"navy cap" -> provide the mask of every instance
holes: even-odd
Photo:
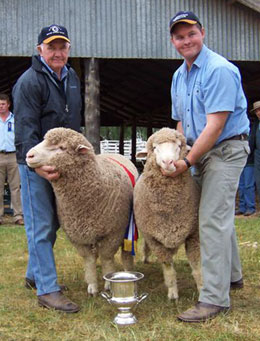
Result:
[[[198,24],[201,26],[202,26],[199,20],[199,19],[193,12],[189,11],[180,11],[171,19],[169,24],[170,32],[171,34],[172,32],[174,27],[177,23],[184,22],[192,25],[197,24]]]
[[[38,37],[38,45],[45,43],[47,44],[56,39],[63,39],[70,43],[70,39],[69,39],[67,30],[65,27],[58,25],[57,25],[54,24],[47,27],[44,27],[41,31]]]

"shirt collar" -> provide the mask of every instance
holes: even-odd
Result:
[[[5,121],[6,122],[13,118],[14,114],[11,112],[9,112],[9,114]],[[2,122],[2,119],[1,120]]]
[[[203,46],[199,54],[194,62],[193,61],[192,68],[194,64],[195,65],[200,69],[205,60],[205,58],[207,54],[209,49],[203,43]],[[181,66],[181,73],[185,73],[187,70],[187,65],[185,60]]]
[[[45,65],[52,75],[53,76],[58,79],[57,73],[52,70],[46,62],[42,56],[40,56],[40,58],[41,62]],[[61,80],[62,80],[66,77],[68,73],[68,69],[66,65],[62,68],[61,73]]]

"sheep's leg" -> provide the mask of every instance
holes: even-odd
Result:
[[[110,249],[107,243],[101,243],[103,244],[99,245],[99,254],[101,263],[102,271],[103,276],[107,274],[115,271],[114,258],[114,253],[117,251],[115,250]],[[107,281],[105,281],[104,288],[106,291],[110,289],[110,283]]]
[[[84,258],[85,262],[85,281],[88,285],[88,287],[87,291],[89,295],[97,296],[98,292],[97,274],[96,269],[97,253],[95,248],[91,248],[87,246],[79,246],[78,244],[77,248],[80,255]]]
[[[168,289],[168,298],[169,300],[176,299],[177,301],[178,297],[178,290],[177,283],[176,272],[175,270],[172,262],[168,263],[164,262],[163,264],[162,262],[162,267],[163,271],[164,279],[165,284]]]
[[[131,252],[123,250],[123,246],[121,252],[121,262],[122,260],[123,267],[125,271],[129,271],[133,270],[134,266],[134,259],[132,254],[131,253]]]
[[[196,235],[189,237],[185,242],[185,249],[186,253],[190,266],[192,270],[192,275],[195,281],[197,286],[198,292],[200,292],[203,283],[202,278],[201,272],[200,253],[199,237],[196,233]]]
[[[143,263],[147,264],[151,262],[150,261],[149,259],[151,254],[151,250],[148,245],[145,241],[144,239],[143,248]]]

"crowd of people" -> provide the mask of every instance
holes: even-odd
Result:
[[[209,49],[204,43],[206,32],[200,20],[192,11],[180,11],[170,21],[170,34],[172,45],[183,58],[183,63],[173,74],[171,89],[172,107],[172,117],[177,123],[177,130],[184,134],[191,148],[186,158],[176,162],[176,171],[168,176],[175,177],[184,172],[190,171],[200,187],[201,193],[199,215],[201,254],[201,264],[203,283],[197,305],[178,315],[178,319],[185,322],[202,322],[230,310],[230,288],[243,288],[243,278],[234,224],[235,202],[238,185],[240,202],[237,214],[252,215],[255,211],[255,184],[260,195],[260,132],[259,128],[260,110],[260,101],[254,103],[252,111],[258,119],[250,128],[247,110],[247,102],[243,89],[239,69],[225,58]],[[33,170],[28,167],[25,160],[27,151],[42,140],[45,133],[50,129],[56,127],[68,127],[80,132],[81,116],[81,104],[80,83],[77,74],[68,63],[70,47],[70,39],[66,28],[59,25],[51,25],[42,29],[38,36],[37,53],[32,59],[32,65],[18,80],[13,89],[13,115],[9,110],[10,103],[7,97],[0,97],[0,134],[7,137],[6,141],[0,142],[0,167],[5,162],[10,162],[14,168],[6,168],[14,212],[14,221],[19,224],[24,220],[28,244],[29,259],[25,279],[25,287],[37,289],[38,305],[69,313],[80,311],[79,306],[64,295],[64,286],[58,284],[53,248],[59,226],[54,194],[49,181],[59,178],[59,173],[51,166],[44,166]],[[20,204],[19,181],[21,181],[22,213]],[[0,202],[0,219],[4,212]],[[4,171],[0,179],[2,185],[5,177]],[[20,180],[18,180],[17,163],[19,168]]]

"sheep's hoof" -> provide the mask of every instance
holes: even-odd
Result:
[[[91,296],[96,297],[98,295],[98,291],[97,284],[89,284],[88,287],[88,294]]]
[[[150,260],[147,258],[143,258],[143,263],[146,264],[150,264]]]
[[[171,300],[175,300],[177,301],[179,297],[178,294],[179,293],[175,291],[177,290],[173,288],[168,288],[168,299]]]

